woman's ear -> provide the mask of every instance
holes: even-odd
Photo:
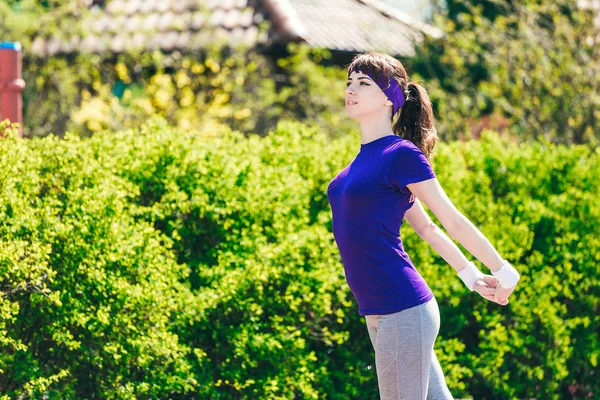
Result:
[[[393,103],[388,99],[387,98],[384,104],[386,106],[393,106]]]

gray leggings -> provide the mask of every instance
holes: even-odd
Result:
[[[365,316],[368,332],[375,351],[377,377],[381,400],[447,400],[453,398],[446,384],[442,369],[434,352],[434,343],[440,329],[440,316],[436,298],[420,305],[391,314],[381,315],[369,315]]]

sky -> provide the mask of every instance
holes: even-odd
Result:
[[[380,0],[383,2],[391,5],[396,7],[404,12],[415,16],[419,18],[424,21],[430,22],[432,17],[432,5],[436,0]],[[444,0],[438,1],[438,3],[444,4]]]

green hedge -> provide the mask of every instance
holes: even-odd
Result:
[[[357,153],[359,137],[350,135],[331,141],[325,134],[297,123],[283,122],[266,138],[226,130],[213,137],[172,129],[156,118],[138,130],[114,132],[83,139],[74,134],[30,140],[1,139],[0,258],[0,392],[7,398],[47,398],[316,399],[377,399],[373,353],[364,324],[344,280],[343,269],[331,232],[331,216],[325,186]],[[522,273],[522,280],[508,307],[501,307],[467,291],[453,271],[408,225],[401,231],[408,251],[438,298],[443,324],[435,347],[454,397],[561,399],[600,395],[597,387],[599,311],[600,212],[598,208],[600,151],[581,146],[568,148],[543,142],[519,145],[486,130],[481,141],[439,143],[433,167],[452,201]]]

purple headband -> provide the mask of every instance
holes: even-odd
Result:
[[[382,74],[379,80],[375,80],[375,79],[369,72],[364,73],[372,79],[380,88],[384,92],[388,98],[393,104],[393,111],[392,116],[404,105],[405,101],[403,91],[396,79],[391,78],[388,82]],[[349,72],[357,71],[358,70],[353,70]]]

